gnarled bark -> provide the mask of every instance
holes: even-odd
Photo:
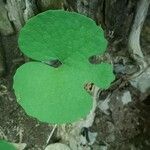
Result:
[[[150,2],[150,0],[140,0],[138,3],[135,17],[131,30],[129,37],[129,50],[130,54],[140,67],[139,75],[142,72],[145,67],[147,67],[147,62],[145,62],[143,53],[141,49],[140,42],[140,38],[141,32],[145,19],[147,15],[148,10]]]

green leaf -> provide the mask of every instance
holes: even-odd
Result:
[[[0,150],[16,150],[16,148],[11,144],[3,140],[0,140]]]
[[[23,53],[32,58],[36,60],[47,61],[47,60],[58,59],[62,62],[66,59],[72,55],[74,55],[76,52],[83,53],[87,58],[95,54],[102,53],[106,50],[107,42],[105,38],[104,39],[103,30],[99,27],[97,26],[93,20],[82,15],[72,12],[68,12],[60,10],[49,10],[34,17],[30,19],[22,29],[20,33],[19,40],[19,46]]]
[[[114,78],[112,65],[103,63],[98,65],[93,65],[89,63],[88,58],[91,56],[99,53],[102,54],[106,48],[107,43],[104,38],[102,29],[96,26],[96,24],[91,19],[73,12],[67,12],[59,10],[50,10],[33,17],[22,29],[19,38],[19,46],[22,52],[28,56],[41,62],[29,62],[18,68],[14,77],[14,88],[18,103],[22,106],[29,115],[37,118],[41,121],[55,124],[70,123],[85,117],[90,111],[92,107],[92,102],[91,98],[84,89],[84,85],[89,82],[92,82],[104,90],[109,87]],[[63,63],[60,67],[54,68],[48,65],[40,63],[58,59]]]
[[[107,64],[100,65],[99,67],[94,67],[90,64],[88,65],[85,63],[81,63],[79,67],[73,64],[73,62],[71,66],[67,65],[64,65],[58,68],[54,68],[44,64],[37,62],[31,62],[25,64],[18,69],[14,77],[14,87],[18,102],[26,111],[30,115],[35,117],[44,122],[61,124],[64,123],[70,123],[80,119],[86,116],[90,111],[92,106],[92,102],[91,97],[84,89],[84,85],[89,82],[93,82],[100,86],[104,88],[108,87],[114,76],[108,77],[107,73],[112,73],[111,66]],[[99,77],[97,74],[98,71]]]
[[[87,75],[83,73],[80,69],[64,66],[58,68],[54,68],[44,64],[36,62],[31,62],[25,64],[18,69],[14,78],[14,87],[18,102],[26,111],[30,115],[35,117],[44,122],[61,124],[60,123],[72,122],[84,117],[88,114],[92,106],[92,101],[90,97],[84,89],[84,84],[92,79],[91,74]]]

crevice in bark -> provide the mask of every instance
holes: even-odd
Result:
[[[106,2],[107,1],[103,0],[103,6],[102,4],[103,8],[102,6],[103,10],[102,8],[103,15],[102,19],[103,17],[103,23],[106,28],[105,19],[106,11],[105,13],[106,9]]]
[[[7,0],[3,0],[3,3],[6,4],[7,2]]]
[[[11,26],[14,31],[13,35],[14,34],[17,32],[15,25],[13,21],[10,21]],[[8,19],[9,17],[7,13]]]
[[[126,3],[125,3],[127,7],[129,4],[129,0],[126,0]]]
[[[3,77],[5,75],[6,71],[6,67],[5,58],[4,49],[2,44],[1,35],[0,36],[0,77]]]
[[[71,1],[73,0],[66,0],[66,5],[67,3],[68,8],[70,11],[74,11],[77,12],[77,0]]]

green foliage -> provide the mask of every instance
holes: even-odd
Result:
[[[73,12],[71,13],[59,10],[55,11],[47,11],[36,16],[29,20],[22,30],[21,30],[19,38],[19,46],[22,52],[33,59],[38,60],[44,61],[54,59],[58,59],[62,62],[69,57],[73,55],[76,55],[77,52],[81,53],[87,58],[94,54],[102,53],[106,50],[107,41],[104,39],[102,29],[101,29],[97,26],[96,26],[95,22],[90,19],[86,17]]]
[[[3,140],[0,140],[0,150],[16,150],[16,148],[11,144]]]
[[[86,116],[92,107],[92,103],[91,98],[84,89],[84,83],[92,82],[104,89],[109,87],[110,83],[114,78],[112,71],[112,65],[104,63],[106,64],[93,65],[88,62],[88,58],[92,55],[100,53],[102,54],[106,48],[107,44],[106,40],[104,38],[103,32],[91,19],[73,12],[55,11],[50,10],[36,16],[29,20],[20,33],[19,40],[19,45],[23,53],[32,58],[42,62],[30,62],[23,65],[18,69],[14,77],[14,87],[18,102],[25,110],[28,114],[35,117],[44,122],[61,124],[69,122],[70,123]],[[63,64],[57,68],[52,67],[43,63],[54,59],[59,59]]]

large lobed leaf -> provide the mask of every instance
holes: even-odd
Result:
[[[42,62],[31,62],[22,65],[16,72],[14,79],[14,88],[18,103],[23,107],[28,114],[37,118],[41,121],[55,124],[70,123],[85,117],[89,113],[92,106],[92,102],[90,97],[84,89],[84,84],[91,82],[104,89],[108,88],[111,82],[114,78],[112,66],[109,64],[105,64],[93,65],[88,62],[88,58],[92,55],[103,53],[107,45],[107,43],[103,36],[103,32],[91,19],[73,12],[66,12],[59,10],[50,10],[31,18],[21,31],[19,38],[19,46],[22,52],[28,56]],[[54,59],[59,59],[63,64],[57,69],[43,63]]]
[[[0,140],[0,150],[16,150],[16,148],[11,144],[3,140]]]
[[[22,29],[20,33],[19,40],[19,46],[22,52],[32,59],[38,60],[45,61],[53,59],[58,59],[62,62],[66,59],[72,55],[74,55],[77,51],[84,54],[87,58],[94,54],[102,53],[105,51],[107,43],[106,39],[104,37],[102,29],[96,25],[94,21],[82,15],[72,12],[67,12],[60,10],[50,10],[36,16],[29,20],[26,24]]]
[[[62,123],[70,123],[85,117],[89,112],[92,106],[92,102],[91,98],[84,89],[84,85],[89,82],[93,82],[102,87],[105,87],[109,85],[113,78],[107,76],[106,72],[111,74],[111,69],[109,64],[103,64],[97,71],[97,67],[88,66],[84,63],[79,65],[81,67],[71,67],[67,65],[62,66],[58,68],[54,68],[44,64],[37,62],[30,62],[25,64],[18,69],[14,78],[14,87],[17,98],[18,103],[25,109],[28,114],[37,118],[41,121],[46,122],[61,124]],[[103,80],[106,78],[105,84],[103,84]],[[99,76],[94,73],[98,72]],[[106,75],[104,78],[103,75]]]

